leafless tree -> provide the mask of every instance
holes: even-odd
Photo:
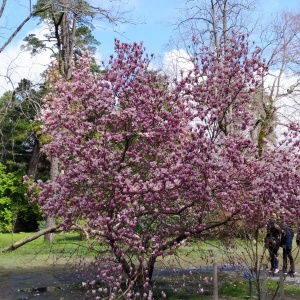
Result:
[[[176,46],[185,49],[192,57],[196,49],[193,48],[193,41],[197,40],[197,45],[201,45],[209,47],[213,50],[218,48],[222,45],[226,45],[226,41],[228,37],[233,31],[238,34],[240,32],[247,33],[253,30],[255,23],[250,29],[250,13],[254,10],[257,0],[248,0],[244,1],[238,0],[186,0],[184,7],[179,9],[179,14],[180,16],[174,25],[176,27],[175,31],[176,35],[171,42],[171,46]]]
[[[185,49],[191,59],[201,49],[201,45],[208,47],[212,50],[226,46],[226,40],[233,31],[237,34],[240,32],[249,34],[249,39],[253,39],[256,45],[262,48],[262,55],[269,69],[269,75],[262,79],[263,84],[253,96],[255,97],[252,107],[256,115],[256,125],[251,135],[258,143],[259,152],[262,153],[265,144],[264,140],[275,141],[278,133],[282,131],[282,126],[299,119],[300,90],[299,63],[299,42],[300,16],[298,12],[283,12],[274,17],[273,20],[268,19],[267,23],[263,26],[262,19],[252,20],[250,16],[260,4],[260,0],[249,0],[245,1],[237,0],[184,0],[185,6],[181,8],[176,26],[177,34],[168,47]],[[181,60],[189,58],[181,56]]]
[[[174,49],[174,45],[178,50],[183,49],[186,51],[176,51],[181,56],[177,59],[182,61],[186,60],[186,65],[195,57],[199,57],[203,48],[208,48],[216,53],[221,60],[223,55],[222,51],[227,48],[229,38],[234,34],[250,34],[254,29],[256,24],[250,21],[250,13],[253,11],[258,0],[184,0],[185,6],[178,11],[180,16],[175,25],[176,29],[176,35],[169,43],[168,47]],[[229,106],[227,114],[229,120],[233,108]],[[225,131],[229,132],[233,130],[232,126],[228,125]]]
[[[267,24],[261,35],[262,54],[269,68],[269,75],[265,78],[264,83],[265,94],[269,95],[267,100],[269,107],[275,107],[278,115],[278,124],[285,126],[292,121],[299,121],[300,71],[300,60],[299,56],[300,48],[299,40],[300,36],[300,12],[289,12],[285,11],[275,16],[271,24]]]

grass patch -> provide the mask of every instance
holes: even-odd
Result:
[[[291,284],[286,282],[284,284],[284,292],[285,296],[289,296],[296,297],[299,299],[300,299],[300,286]],[[278,282],[276,281],[269,281],[267,285],[269,291],[274,294],[277,290],[277,293],[279,293],[278,288]]]
[[[219,290],[219,295],[222,297],[230,298],[245,299],[249,298],[250,294],[249,284],[248,280],[236,281],[238,280],[230,282],[230,281],[223,283]],[[300,299],[300,286],[295,285],[284,282],[284,292],[285,296],[290,296],[295,298]],[[279,296],[278,281],[270,280],[267,283],[267,293],[270,295],[274,295],[276,292]],[[252,296],[257,298],[257,292],[254,283],[252,283]]]
[[[53,265],[63,265],[69,262],[74,261],[80,257],[91,258],[96,254],[91,250],[91,242],[87,241],[82,241],[78,233],[60,233],[55,235],[55,239],[53,244],[50,244],[44,240],[43,236],[13,251],[0,254],[0,263],[2,268],[0,272],[4,273],[18,269],[26,270]],[[0,234],[0,249],[10,246],[11,244],[31,235],[32,233],[3,234]],[[98,249],[102,246],[98,244]]]
[[[15,250],[9,253],[13,253],[16,255],[37,254],[35,253],[44,254],[50,253],[48,251],[55,252],[64,252],[74,251],[80,248],[82,252],[88,252],[83,250],[89,246],[88,242],[80,240],[79,234],[75,233],[67,233],[63,234],[61,233],[55,235],[55,239],[53,244],[50,244],[46,241],[44,241],[44,237],[42,236],[35,240],[30,242]],[[7,234],[0,234],[0,249],[11,245],[11,244],[31,235],[31,233],[18,233],[13,235]]]
[[[244,281],[239,281],[227,282],[222,284],[219,290],[219,295],[225,297],[233,297],[237,298],[242,299],[250,295],[249,283],[248,280],[242,280]],[[252,296],[254,293],[253,289],[255,289],[255,287],[252,287]]]

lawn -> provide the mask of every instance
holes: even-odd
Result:
[[[81,241],[79,235],[76,233],[61,233],[55,235],[55,241],[51,246],[49,243],[44,241],[44,237],[41,237],[11,252],[3,253],[0,255],[1,273],[19,271],[21,269],[24,271],[42,267],[59,266],[64,266],[67,262],[71,262],[83,256],[87,257],[91,255],[88,250],[90,244],[86,241]],[[14,242],[18,241],[32,234],[30,233],[5,234],[1,233],[0,236],[0,249],[1,249],[10,245]]]
[[[55,241],[53,245],[50,245],[41,237],[9,253],[2,253],[0,256],[0,263],[1,265],[0,274],[19,273],[38,270],[41,271],[51,268],[65,268],[66,263],[72,264],[82,257],[90,259],[95,255],[89,251],[91,242],[81,240],[79,234],[75,233],[61,233],[55,235]],[[202,266],[206,266],[211,267],[213,261],[217,261],[219,265],[228,263],[234,257],[245,257],[244,249],[242,243],[238,248],[224,251],[217,242],[212,241],[208,243],[198,242],[181,248],[176,255],[169,256],[163,260],[158,261],[157,268],[165,268],[177,270],[181,268],[192,268]],[[170,272],[169,276],[160,276],[154,278],[153,286],[157,300],[161,295],[162,291],[167,292],[168,298],[166,299],[179,300],[208,299],[212,297],[212,285],[211,274],[204,271],[200,274],[194,274],[190,273],[182,274]],[[219,273],[219,296],[227,298],[243,299],[249,295],[249,284],[248,280],[244,278],[241,272],[235,274]],[[13,241],[17,241],[25,237],[30,235],[30,233],[20,233],[12,235],[6,234],[0,234],[0,249],[9,246]],[[300,297],[300,286],[285,284],[285,295],[290,296]],[[270,293],[274,293],[278,286],[276,281],[268,280],[268,289]],[[255,287],[253,283],[253,295],[255,295]],[[299,257],[297,257],[297,264],[299,267]],[[296,255],[297,248],[293,253]]]

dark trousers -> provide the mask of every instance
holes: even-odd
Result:
[[[283,248],[283,270],[286,271],[287,271],[288,259],[289,259],[290,266],[290,270],[293,271],[295,271],[295,267],[294,260],[292,256],[292,249],[286,249],[284,246]]]
[[[275,247],[269,247],[269,252],[271,265],[271,269],[278,269],[278,252],[279,248]]]

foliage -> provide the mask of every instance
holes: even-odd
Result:
[[[46,91],[46,85],[42,85],[34,86],[32,82],[26,79],[22,79],[15,90],[4,93],[0,100],[0,121],[1,129],[0,133],[1,139],[1,162],[7,167],[7,171],[12,172],[22,170],[31,176],[34,175],[29,171],[32,165],[31,160],[34,155],[36,155],[40,158],[36,168],[35,176],[38,178],[48,179],[49,175],[49,164],[46,160],[44,155],[40,155],[35,151],[46,138],[42,134],[40,127],[40,122],[36,118],[42,104],[41,101],[43,95]]]
[[[76,53],[80,53],[82,51],[89,51],[89,53],[94,53],[96,52],[96,48],[95,46],[101,44],[93,37],[91,29],[87,26],[80,26],[80,27],[76,29],[75,36],[76,43],[75,41],[76,48],[75,51]]]
[[[33,56],[49,48],[53,52],[53,56],[62,60],[66,59],[65,54],[60,48],[64,43],[68,43],[72,46],[67,46],[71,48],[69,54],[73,53],[75,60],[79,58],[82,51],[88,51],[92,54],[94,54],[96,50],[96,46],[100,44],[95,38],[92,33],[91,19],[95,14],[93,11],[94,8],[86,1],[67,1],[52,3],[47,0],[39,0],[34,7],[35,10],[40,10],[41,7],[47,7],[49,8],[35,15],[40,19],[40,21],[47,25],[49,30],[42,38],[38,38],[35,34],[30,34],[24,38],[25,44],[21,46],[24,49],[31,52]]]
[[[34,143],[35,130],[36,126],[35,116],[40,106],[41,90],[37,91],[29,80],[22,79],[14,92],[9,91],[4,93],[0,100],[1,128],[1,162],[10,167],[10,170],[17,170],[26,167],[29,160]]]
[[[38,214],[37,206],[30,205],[24,195],[25,193],[25,188],[23,184],[22,184],[24,172],[22,170],[10,173],[6,172],[6,167],[2,164],[0,164],[0,232],[11,232],[17,229],[18,226],[20,226],[19,220],[22,219],[22,222],[31,222],[31,230],[33,230],[37,227],[34,224]]]
[[[81,52],[87,50],[91,53],[94,54],[96,50],[95,46],[101,44],[93,37],[91,29],[86,26],[82,26],[77,28],[75,34],[75,46],[74,53],[77,57],[80,56]],[[26,51],[30,51],[31,55],[36,55],[47,49],[53,50],[50,42],[53,40],[53,33],[50,32],[49,34],[46,34],[42,40],[38,38],[35,34],[30,34],[24,38],[24,42],[26,42],[21,48]]]
[[[284,210],[286,218],[300,211],[298,198],[299,186],[299,171],[295,168],[299,163],[299,142],[296,126],[292,127],[280,143],[259,156],[257,146],[251,142],[250,133],[254,125],[253,116],[249,106],[251,94],[259,84],[266,70],[259,56],[260,48],[249,54],[246,36],[228,38],[220,51],[212,52],[208,48],[201,49],[202,56],[194,57],[195,69],[171,82],[159,74],[148,71],[150,60],[144,53],[143,45],[115,43],[116,57],[112,56],[104,72],[96,75],[90,72],[91,59],[85,53],[72,73],[72,81],[67,81],[61,76],[54,73],[50,80],[50,92],[45,99],[45,107],[40,114],[44,132],[52,137],[51,142],[43,147],[47,155],[59,159],[61,172],[54,181],[38,182],[39,194],[33,197],[41,206],[46,215],[54,217],[63,217],[62,227],[68,228],[80,221],[85,222],[89,231],[106,244],[108,252],[96,258],[95,265],[98,269],[98,278],[107,284],[112,294],[123,293],[128,298],[133,297],[133,286],[141,284],[146,294],[151,295],[150,284],[157,259],[172,253],[181,245],[190,241],[190,237],[195,236],[203,239],[225,224],[231,225],[237,219],[246,218],[250,224],[259,217],[268,216],[274,210],[279,211]],[[125,290],[119,289],[123,280],[122,271],[128,278]]]
[[[249,295],[249,284],[248,280],[242,280],[240,281],[230,281],[225,283],[221,285],[219,292],[219,294],[224,296],[227,297],[233,297],[241,299],[243,299],[247,296]]]

